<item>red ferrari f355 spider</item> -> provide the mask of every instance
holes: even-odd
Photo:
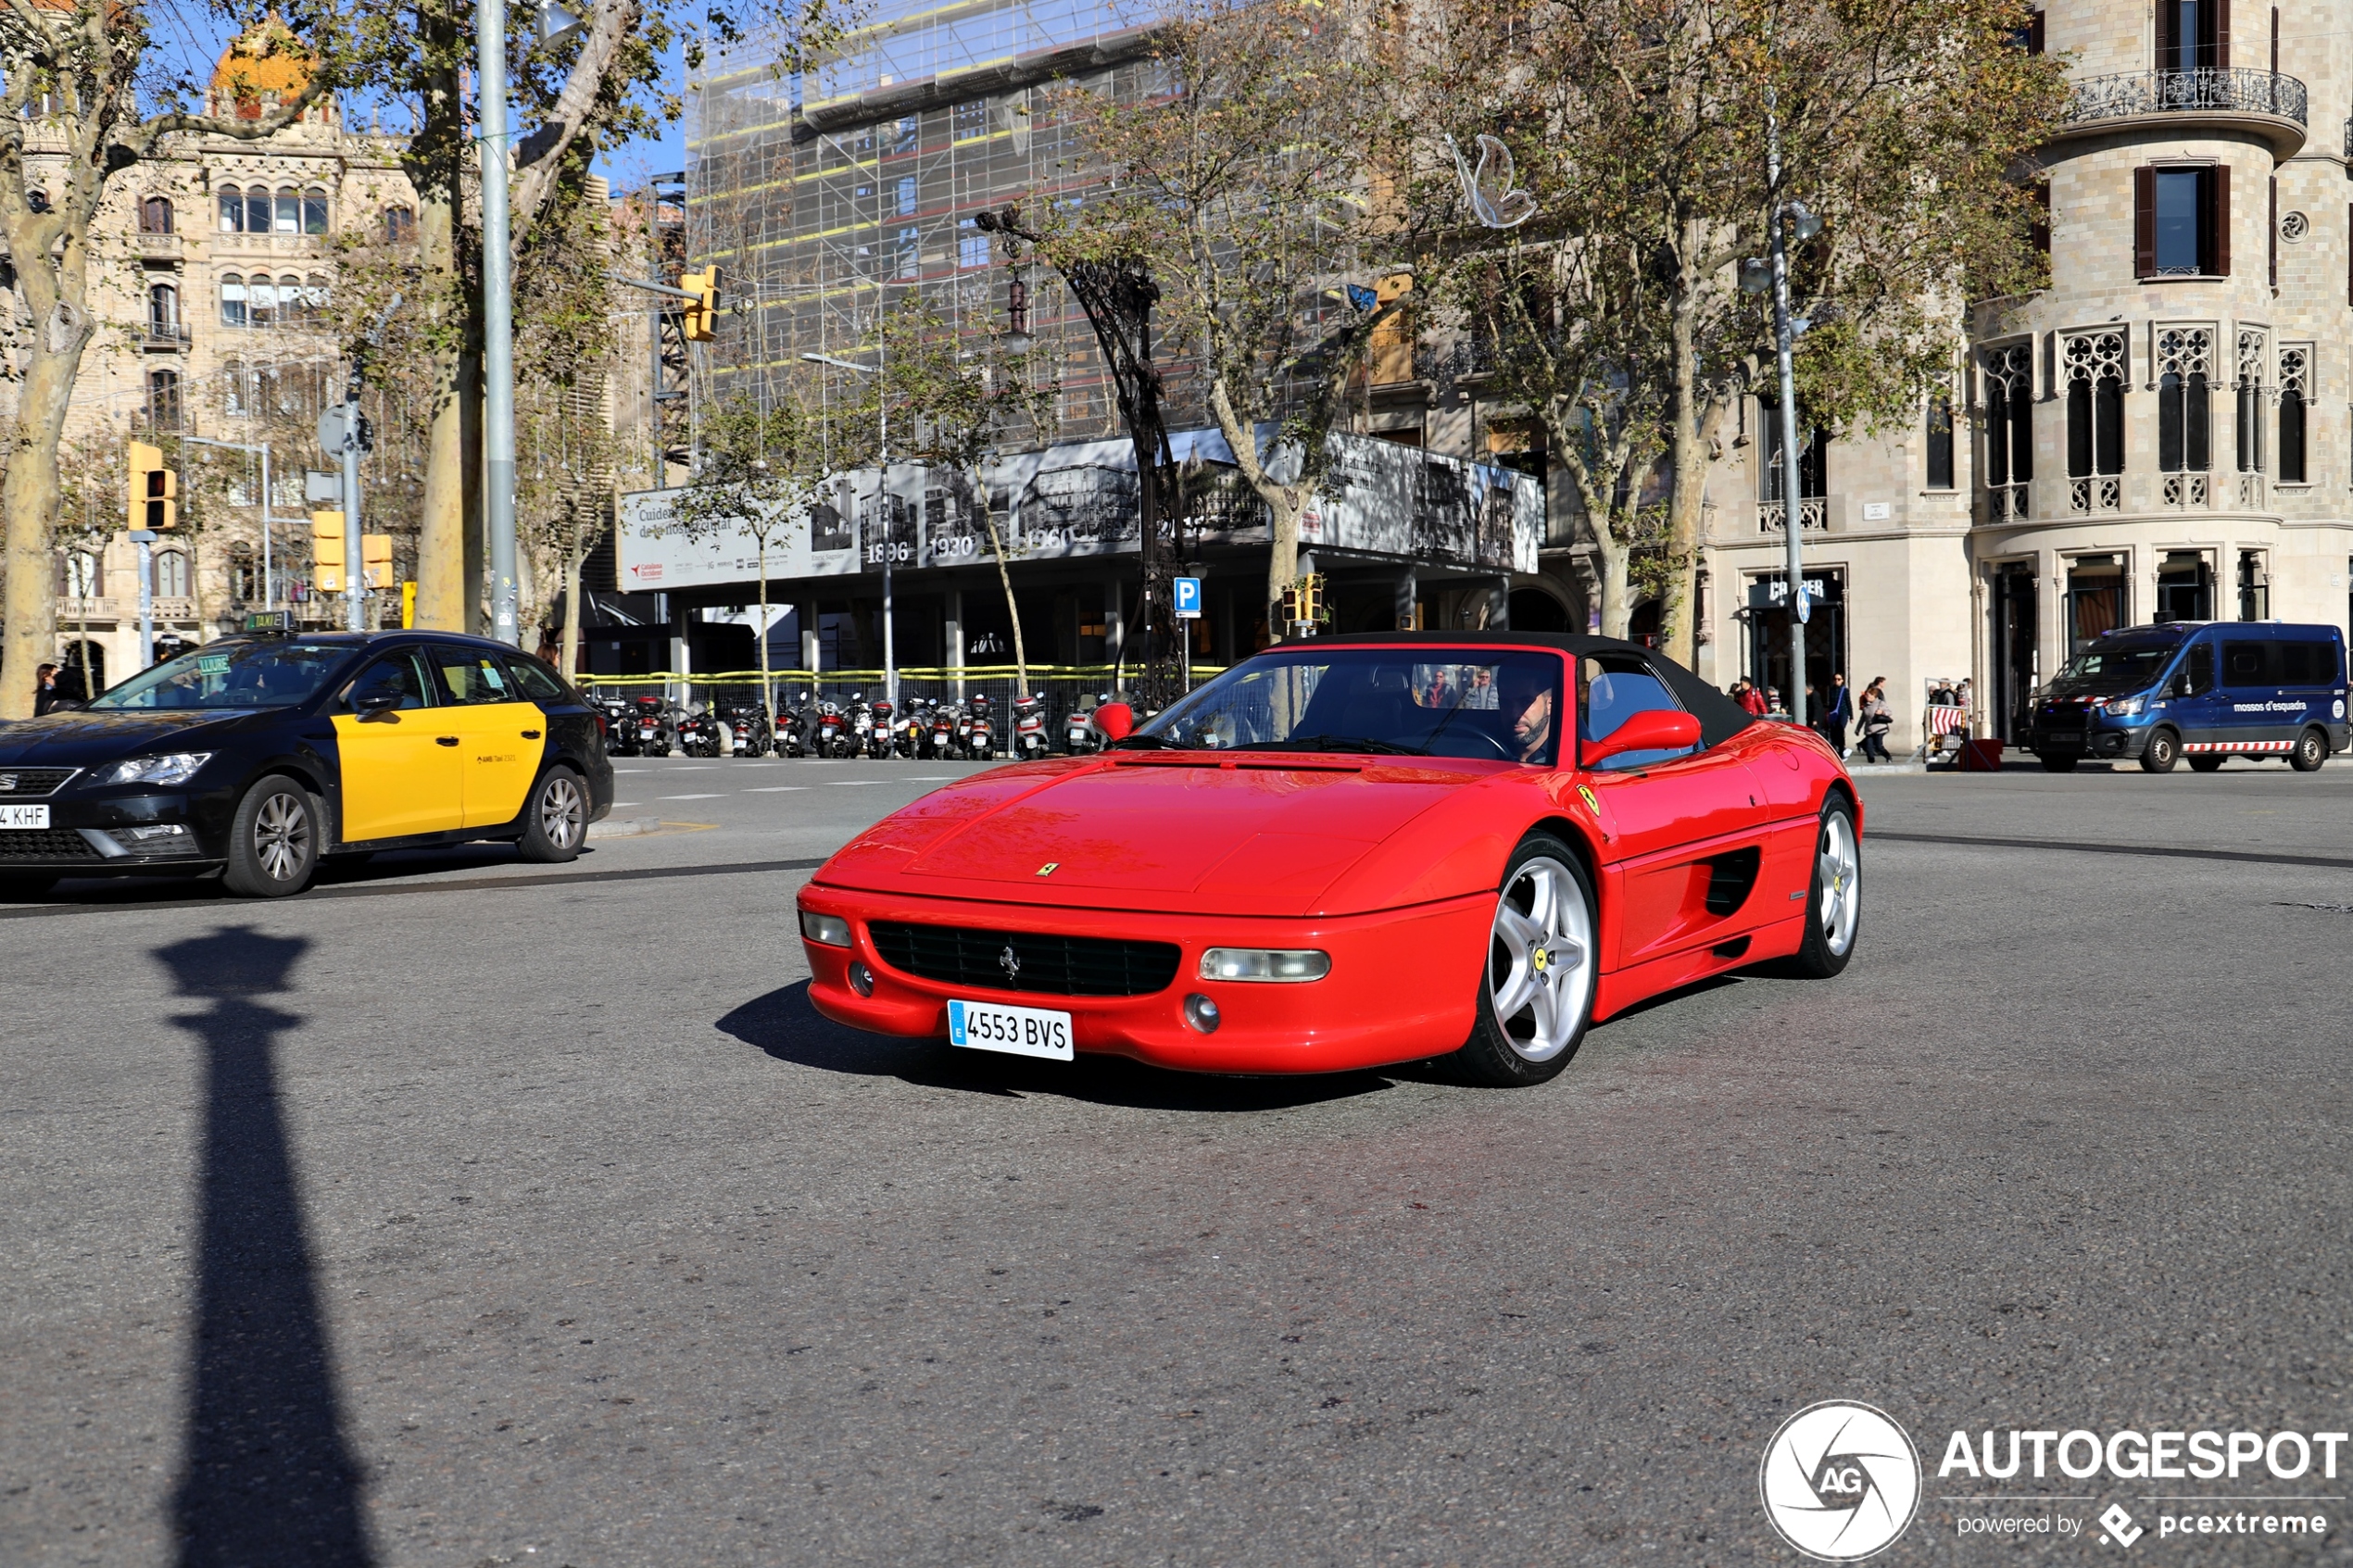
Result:
[[[881,821],[827,860],[799,897],[815,1007],[861,1029],[1065,1060],[1078,1051],[1118,1053],[1166,1067],[1252,1075],[1361,1069],[1452,1054],[1476,1079],[1505,1086],[1544,1082],[1573,1057],[1589,1024],[1674,987],[1772,959],[1825,978],[1843,969],[1857,939],[1860,802],[1835,753],[1809,730],[1754,719],[1696,677],[1649,649],[1603,637],[1487,633],[1340,635],[1276,646],[1207,683],[1099,754],[1005,766],[941,789]]]

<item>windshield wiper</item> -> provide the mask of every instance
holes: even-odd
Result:
[[[1107,743],[1103,749],[1107,751],[1126,749],[1148,750],[1167,749],[1200,749],[1192,744],[1173,740],[1158,734],[1132,734],[1125,737]]]

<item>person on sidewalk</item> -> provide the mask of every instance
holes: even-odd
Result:
[[[1841,671],[1833,675],[1831,687],[1821,707],[1819,720],[1819,731],[1842,758],[1851,751],[1846,743],[1846,733],[1855,717],[1853,696]]]
[[[1861,709],[1861,749],[1867,761],[1884,763],[1893,761],[1884,743],[1884,735],[1892,729],[1894,721],[1892,711],[1886,700],[1884,676],[1874,680],[1865,692]]]
[[[1756,683],[1743,680],[1737,695],[1737,701],[1743,709],[1753,716],[1762,718],[1771,710],[1764,690]]]

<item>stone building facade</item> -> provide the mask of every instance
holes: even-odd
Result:
[[[2075,88],[2068,120],[2040,155],[2049,191],[2050,287],[1972,308],[1970,354],[1949,403],[1932,402],[1910,430],[1837,437],[1799,470],[1806,572],[1819,581],[1806,679],[1888,677],[1900,746],[1915,745],[1929,683],[1971,679],[1975,731],[2009,739],[2027,695],[2102,630],[2158,620],[2274,619],[2347,625],[2353,539],[2353,408],[2348,408],[2348,305],[2353,303],[2353,192],[2346,158],[2353,66],[2334,9],[2313,0],[2267,6],[2220,0],[2053,0],[2035,30],[2037,44],[2067,57]],[[1736,420],[1707,507],[1702,670],[1721,685],[1741,675],[1789,683],[1781,521],[1774,451],[1753,398]]]
[[[154,550],[154,622],[158,645],[202,641],[271,600],[317,620],[341,611],[311,603],[303,471],[324,462],[302,431],[320,401],[340,395],[340,350],[326,321],[339,236],[355,231],[397,238],[414,223],[415,197],[399,162],[406,136],[349,125],[330,98],[264,141],[183,135],[114,179],[93,233],[94,337],[85,353],[67,434],[65,484],[120,497],[127,441],[155,441],[170,451],[188,492],[201,468],[220,477],[196,527],[160,541]],[[63,662],[78,674],[86,628],[94,682],[108,684],[138,669],[138,555],[125,532],[105,539],[66,537],[58,552],[58,643]],[[257,48],[250,37],[225,49],[212,81],[210,113],[258,118],[302,90],[296,66]],[[255,445],[271,443],[274,529],[265,581],[258,456],[201,442]],[[44,162],[56,166],[37,126],[27,141],[28,186],[39,189]]]

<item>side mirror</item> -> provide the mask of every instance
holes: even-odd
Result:
[[[353,700],[353,709],[361,722],[382,720],[389,721],[402,700],[401,694],[387,689],[358,694]]]
[[[1108,702],[1098,707],[1093,712],[1092,721],[1102,733],[1107,740],[1120,740],[1132,733],[1135,723],[1133,708],[1126,703]]]
[[[1581,743],[1580,762],[1588,768],[1608,758],[1631,752],[1659,750],[1683,750],[1698,746],[1702,732],[1697,719],[1689,713],[1671,709],[1646,709],[1629,717],[1605,738]]]

